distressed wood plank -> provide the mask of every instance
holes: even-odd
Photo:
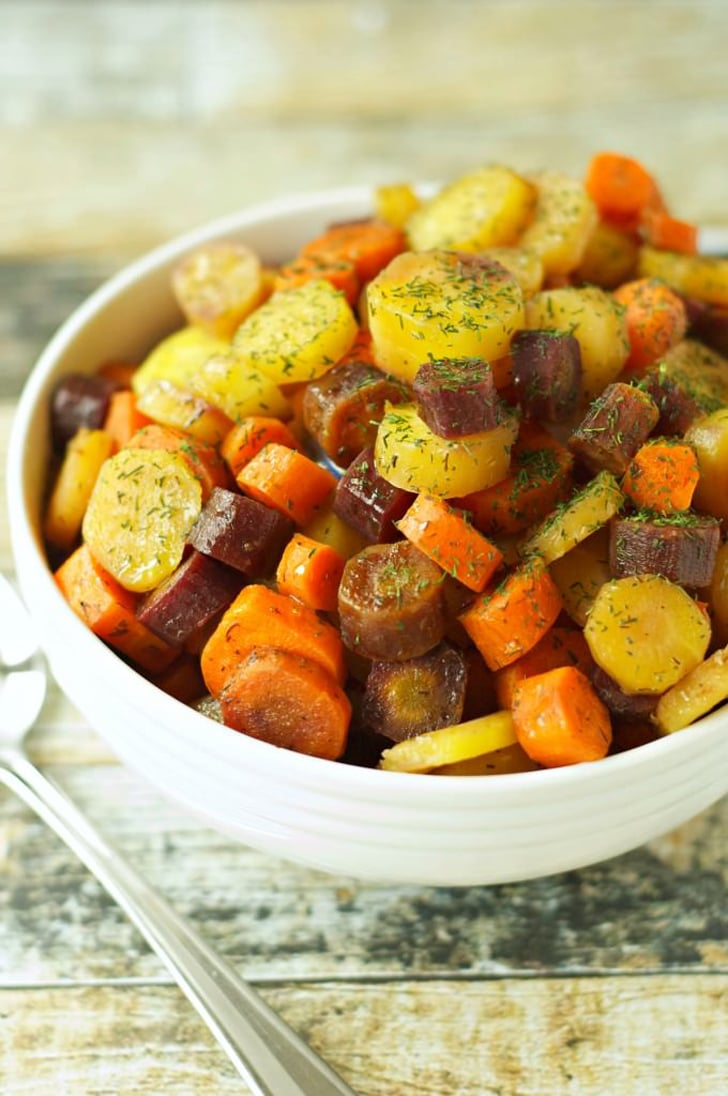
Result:
[[[542,1096],[557,1093],[591,1096],[617,1093],[659,1096],[671,1090],[689,1096],[720,1096],[728,1085],[728,979],[705,976],[688,980],[678,976],[502,982],[377,985],[351,985],[262,988],[267,1001],[363,1096]],[[130,987],[0,992],[3,1096],[55,1096],[61,1090],[84,1096],[126,1092],[191,1096],[246,1091],[179,993],[169,988]]]
[[[0,261],[0,401],[17,396],[39,354],[57,328],[88,295],[112,273],[123,265],[123,258],[106,255],[79,259],[65,257],[56,259]],[[0,414],[7,417],[8,410],[3,408]]]
[[[569,0],[522,0],[479,5],[467,0],[342,4],[332,0],[227,0],[182,4],[182,15],[165,0],[116,0],[90,8],[85,2],[4,0],[0,58],[0,145],[3,149],[3,179],[0,194],[0,250],[8,254],[62,253],[145,247],[211,216],[276,195],[350,182],[374,183],[399,178],[450,177],[482,160],[504,160],[524,170],[549,165],[580,174],[595,147],[617,147],[645,158],[684,217],[724,222],[728,77],[722,49],[728,33],[728,7],[714,0],[573,5]]]
[[[171,7],[165,0],[147,0],[141,13],[134,0],[110,0],[89,10],[85,0],[4,1],[4,64],[0,121],[28,124],[50,117],[175,119],[187,123],[221,114],[234,118],[381,118],[385,116],[473,116],[477,121],[499,119],[505,109],[513,114],[549,110],[563,113],[582,108],[687,100],[696,107],[723,94],[726,85],[723,46],[728,20],[724,5],[714,0],[615,0],[607,6],[594,0],[576,5],[568,0],[503,0],[485,5],[466,0],[407,0],[346,4],[331,0],[214,0]]]
[[[579,175],[595,147],[616,147],[645,158],[681,216],[725,224],[728,72],[724,60],[728,8],[718,0],[654,0],[576,5],[566,0],[336,2],[332,0],[145,0],[88,5],[84,0],[3,0],[0,42],[0,399],[14,395],[47,336],[87,292],[127,258],[195,223],[272,196],[344,183],[453,176],[478,161],[500,159],[524,170],[549,164]],[[509,887],[455,889],[378,887],[299,868],[246,849],[204,828],[120,765],[67,701],[52,689],[31,747],[103,829],[220,951],[263,985],[267,997],[362,1093],[377,1096],[638,1092],[714,1095],[726,1091],[726,909],[728,802],[635,853],[584,871]],[[12,1096],[241,1092],[241,1084],[160,965],[112,902],[57,840],[10,796],[0,792],[0,1055],[0,1089]],[[0,402],[0,462],[3,466],[12,401]],[[0,520],[0,567],[11,567],[6,524]],[[79,978],[115,983],[82,988]]]
[[[726,908],[728,799],[668,837],[608,863],[546,879],[494,887],[448,888],[383,886],[320,873],[258,853],[205,828],[160,797],[154,789],[121,766],[53,766],[51,770],[100,828],[181,912],[195,922],[212,944],[255,979],[446,977],[456,971],[460,977],[678,970],[728,972],[728,912]],[[0,902],[8,929],[0,958],[0,980],[5,984],[41,984],[62,979],[158,977],[163,970],[120,910],[61,843],[12,797],[0,795]]]
[[[481,162],[502,161],[524,171],[545,166],[558,167],[579,177],[597,147],[613,147],[642,157],[656,173],[678,215],[705,223],[725,223],[725,157],[720,154],[728,140],[725,98],[697,109],[689,102],[604,108],[572,114],[538,113],[495,119],[486,124],[455,118],[443,121],[394,117],[372,122],[254,124],[249,121],[194,123],[95,122],[38,123],[32,143],[23,130],[0,129],[4,179],[0,196],[0,250],[7,255],[100,253],[128,248],[137,252],[215,216],[288,194],[353,183],[376,184],[404,179],[451,178]]]

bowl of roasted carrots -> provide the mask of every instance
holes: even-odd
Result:
[[[499,164],[479,167],[444,186],[356,188],[288,199],[213,222],[142,257],[97,291],[63,325],[33,369],[16,414],[8,459],[11,534],[19,582],[60,686],[123,760],[205,820],[256,847],[330,871],[383,880],[448,885],[505,882],[573,868],[624,852],[693,816],[726,793],[728,775],[728,260],[704,251],[711,238],[672,213],[652,173],[629,156],[604,151],[594,156],[579,180],[554,169],[531,175]]]

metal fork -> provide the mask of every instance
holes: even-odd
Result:
[[[74,852],[124,910],[160,958],[256,1096],[355,1096],[353,1090],[321,1059],[283,1021],[152,887],[144,880],[96,830],[63,790],[32,763],[24,749],[24,738],[37,719],[45,698],[47,673],[34,636],[29,615],[9,581],[0,575],[0,781],[25,801]]]

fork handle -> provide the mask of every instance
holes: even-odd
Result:
[[[353,1090],[326,1064],[194,930],[106,841],[59,786],[44,774],[20,751],[2,751],[7,768],[0,768],[0,780],[23,800],[60,836],[130,917],[215,1036],[255,1096],[355,1096]]]

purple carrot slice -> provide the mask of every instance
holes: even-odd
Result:
[[[690,328],[690,334],[728,359],[728,307],[716,305],[705,305],[695,317]]]
[[[255,579],[265,577],[273,573],[286,544],[293,534],[294,528],[292,521],[266,505],[241,494],[219,487],[213,489],[207,502],[189,535],[188,542],[197,550]]]
[[[526,415],[533,419],[556,423],[568,418],[577,407],[581,399],[582,381],[581,351],[577,340],[572,334],[539,329],[517,331],[509,345],[513,371],[513,381],[518,399]]]
[[[78,373],[66,374],[57,384],[51,398],[51,428],[53,445],[56,452],[62,452],[66,444],[80,428],[99,429],[103,426],[108,409],[111,395],[120,388],[120,384],[103,377]]]
[[[413,494],[393,485],[378,475],[375,468],[372,447],[367,447],[351,464],[338,483],[334,494],[333,509],[338,516],[367,540],[373,543],[381,543],[395,540],[400,536],[393,523],[402,517],[415,498]]]
[[[352,711],[346,748],[340,759],[341,762],[359,767],[377,768],[383,750],[391,746],[391,741],[364,723],[362,717],[364,698],[364,683],[350,676],[345,687],[346,692],[352,707]]]
[[[339,590],[338,606],[341,636],[346,647],[366,658],[382,661],[401,661],[425,654],[443,640],[446,621],[442,593],[442,570],[407,540],[395,543],[371,545],[347,560]]]
[[[630,694],[625,692],[614,679],[600,667],[595,665],[591,672],[592,685],[602,701],[613,715],[633,719],[648,718],[654,710],[659,699],[659,694]]]
[[[580,461],[593,472],[606,470],[621,476],[626,470],[633,456],[655,427],[659,419],[659,411],[654,401],[648,393],[637,387],[621,382],[616,382],[607,386],[589,407],[585,416],[568,441],[569,448]]]
[[[413,390],[419,413],[433,433],[445,437],[458,437],[490,430],[500,424],[510,410],[498,395],[490,365],[480,358],[433,359],[420,366],[413,381]]]
[[[728,403],[728,359],[708,346],[691,338],[683,340],[675,346],[657,363],[649,367],[642,382],[657,404],[660,414],[658,430],[661,435],[684,434],[695,419],[712,413]]]
[[[461,721],[466,691],[467,671],[464,654],[446,643],[441,643],[438,647],[424,655],[402,662],[374,661],[366,681],[362,717],[365,723],[392,741],[397,742],[433,730],[455,724]]]
[[[641,514],[631,517],[613,519],[610,528],[610,566],[615,577],[647,573],[659,574],[680,585],[692,588],[707,586],[711,580],[720,543],[720,524],[716,519],[685,511],[675,515],[656,517]]]
[[[246,582],[242,574],[197,551],[192,551],[173,573],[158,587],[144,597],[137,608],[136,616],[145,626],[173,646],[181,646],[192,636],[227,607]]]
[[[409,397],[406,388],[400,381],[383,373],[375,367],[364,362],[353,361],[338,366],[307,385],[303,400],[303,418],[306,429],[329,457],[342,467],[348,467],[364,448],[373,445],[378,423],[383,416],[386,403],[401,403]]]

